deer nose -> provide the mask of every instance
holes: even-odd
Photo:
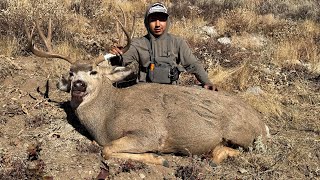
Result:
[[[72,87],[73,90],[81,91],[85,91],[87,86],[85,82],[81,80],[77,80],[73,82]]]

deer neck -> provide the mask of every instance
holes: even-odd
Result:
[[[83,101],[75,110],[77,116],[82,125],[84,125],[89,132],[97,142],[101,145],[107,144],[110,140],[108,137],[107,126],[109,119],[113,118],[114,112],[114,96],[116,89],[108,82],[102,82],[98,88],[92,93],[86,97]]]

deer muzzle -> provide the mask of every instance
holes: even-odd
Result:
[[[71,93],[73,98],[81,99],[81,101],[83,97],[87,94],[86,92],[87,86],[85,82],[81,80],[77,80],[72,83]]]

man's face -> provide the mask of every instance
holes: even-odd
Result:
[[[167,15],[160,13],[156,13],[149,15],[149,19],[148,17],[149,23],[149,27],[151,32],[155,37],[159,37],[160,36],[165,32],[167,24]]]

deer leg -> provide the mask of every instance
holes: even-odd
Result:
[[[145,163],[154,164],[159,165],[168,166],[168,162],[164,159],[161,157],[151,153],[131,154],[133,153],[112,153],[110,157],[122,159],[129,159],[142,162]]]
[[[233,149],[232,148],[221,145],[219,145],[215,147],[212,152],[212,157],[213,155],[212,159],[215,164],[219,164],[225,159],[229,157],[234,157],[239,155],[241,153],[237,150]]]
[[[146,163],[156,164],[161,165],[168,166],[168,162],[163,158],[162,157],[152,153],[144,153],[148,151],[148,150],[144,144],[140,142],[135,138],[127,136],[126,136],[111,142],[113,143],[109,144],[111,145],[105,145],[102,153],[104,158],[107,159],[112,158],[129,159],[138,161]]]

